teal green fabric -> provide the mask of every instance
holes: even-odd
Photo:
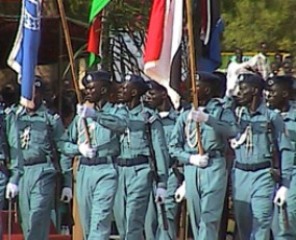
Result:
[[[235,117],[231,110],[223,107],[223,103],[218,99],[211,99],[205,107],[204,111],[209,114],[209,118],[207,122],[200,124],[202,144],[204,150],[210,157],[208,166],[204,168],[200,168],[195,166],[189,165],[189,159],[191,154],[197,154],[197,146],[194,144],[196,137],[195,133],[191,139],[190,135],[196,128],[196,124],[188,118],[190,110],[183,112],[178,119],[171,136],[170,147],[170,152],[171,156],[176,158],[185,164],[185,169],[186,195],[190,220],[195,240],[214,240],[218,239],[218,235],[223,206],[225,194],[227,181],[227,173],[225,160],[224,156],[226,140],[235,136],[238,131],[235,121]]]
[[[273,198],[275,189],[275,185],[270,173],[269,169],[265,169],[254,172],[248,172],[237,169],[233,169],[232,176],[233,190],[232,188],[234,212],[238,232],[240,239],[260,239],[269,240],[270,238],[271,221],[273,210]]]
[[[110,103],[107,102],[102,108],[101,110],[97,110],[97,115],[96,119],[88,118],[86,120],[89,131],[91,142],[90,146],[97,148],[97,157],[114,156],[119,155],[120,151],[119,136],[125,131],[127,123],[127,112],[125,108],[121,107],[114,106]],[[82,143],[86,141],[84,126],[80,117],[76,116],[72,122],[69,126],[67,130],[67,139],[61,146],[61,151],[67,155],[72,157],[80,155],[77,144]]]
[[[119,167],[119,181],[118,190],[116,194],[114,210],[114,215],[121,239],[132,240],[142,239],[144,230],[145,218],[145,214],[147,209],[149,197],[152,190],[152,176],[149,164],[145,163],[134,166],[126,167]],[[121,152],[120,157],[127,160],[131,159],[135,159],[139,156],[150,156],[149,145],[147,139],[145,123],[149,117],[151,121],[151,132],[152,144],[154,149],[159,179],[158,187],[167,188],[168,168],[168,153],[163,128],[161,122],[156,113],[145,107],[139,105],[128,112],[128,126],[125,132],[121,137]]]
[[[114,197],[117,189],[118,179],[118,173],[116,167],[112,164],[105,164],[94,166],[87,166],[81,164],[78,169],[77,174],[77,183],[76,187],[77,195],[77,200],[79,208],[79,214],[83,231],[84,239],[93,240],[109,240],[109,238],[111,227],[111,219],[114,202]]]
[[[111,224],[111,217],[118,181],[118,175],[117,168],[113,160],[120,154],[120,147],[119,138],[126,128],[127,124],[127,112],[125,108],[117,107],[107,102],[101,109],[97,109],[97,118],[86,118],[87,125],[90,135],[90,145],[97,149],[96,158],[107,157],[110,163],[89,166],[85,164],[80,163],[77,173],[77,198],[81,223],[83,231],[84,238],[90,240],[105,240],[109,239]],[[76,116],[68,127],[66,135],[67,135],[65,142],[61,146],[61,151],[67,155],[72,156],[77,155],[81,157],[78,149],[78,145],[86,141],[84,126],[80,117]]]
[[[24,167],[24,173],[20,180],[19,187],[19,211],[21,220],[21,224],[24,236],[26,240],[34,240],[38,239],[43,240],[47,240],[48,238],[50,226],[50,215],[53,204],[55,189],[55,183],[56,171],[51,164],[47,163],[43,164],[40,164],[29,166]]]
[[[274,240],[292,240],[296,239],[296,231],[295,227],[296,221],[296,168],[294,165],[293,170],[293,174],[292,179],[289,190],[288,189],[287,204],[287,208],[289,224],[289,229],[285,229],[283,221],[283,213],[281,209],[278,207],[276,205],[274,209],[273,220],[272,228],[273,232]]]
[[[161,213],[159,207],[155,202],[155,197],[152,191],[150,195],[149,202],[146,214],[145,221],[145,240],[152,240],[156,239],[161,240],[172,240],[177,239],[176,232],[176,217],[178,205],[175,200],[175,192],[179,185],[178,181],[175,175],[171,169],[169,171],[169,176],[167,186],[167,194],[165,202],[166,211],[168,223],[168,231],[164,230],[163,225]]]
[[[164,133],[161,122],[159,118],[154,111],[144,107],[140,104],[128,112],[128,128],[125,133],[121,138],[121,150],[120,157],[124,159],[133,159],[140,155],[146,156],[150,156],[150,152],[146,134],[145,123],[147,116],[152,119],[151,128],[151,132],[152,144],[154,149],[159,179],[158,187],[166,187],[167,183],[168,173],[168,163],[167,159],[169,159]]]
[[[150,193],[149,200],[149,201],[146,213],[145,220],[145,228],[144,226],[145,232],[145,240],[153,240],[157,239],[156,237],[158,226],[157,205],[155,202],[155,195],[153,191]]]
[[[8,121],[12,121],[15,117],[16,128],[9,130],[17,132],[17,139],[10,139],[10,142],[15,142],[19,144],[19,148],[15,149],[12,148],[12,156],[22,154],[16,164],[21,167],[23,174],[20,178],[19,185],[19,200],[20,216],[25,239],[28,240],[39,239],[44,240],[48,238],[50,223],[50,214],[53,204],[55,193],[56,177],[57,169],[55,169],[53,162],[53,147],[56,146],[58,147],[62,141],[62,137],[64,133],[64,128],[59,115],[50,113],[48,109],[43,104],[34,112],[29,114],[25,108],[20,106]],[[63,186],[71,187],[72,178],[70,169],[71,167],[71,159],[62,154],[57,160],[60,164],[63,176]]]
[[[19,180],[21,176],[23,173],[23,157],[21,153],[22,152],[18,150],[21,148],[20,144],[18,124],[17,126],[16,121],[16,107],[6,109],[5,113],[6,133],[9,150],[9,166],[10,174],[9,182],[18,185]]]
[[[275,184],[270,173],[270,169],[264,169],[256,171],[245,171],[235,168],[232,172],[232,179],[234,211],[237,225],[238,233],[241,239],[269,239],[272,217],[274,192],[276,191]],[[271,110],[266,107],[265,103],[261,103],[254,114],[250,114],[246,108],[237,108],[236,111],[238,117],[238,121],[240,129],[240,133],[244,132],[247,126],[251,126],[253,146],[250,151],[245,142],[235,149],[236,162],[247,164],[256,164],[268,161],[272,161],[272,155],[268,125],[272,124],[274,133],[272,134],[278,143],[282,161],[282,185],[289,187],[290,185],[294,155],[291,144],[286,133],[284,123],[280,115],[275,111]]]
[[[283,223],[283,217],[281,210],[277,207],[274,208],[273,224],[272,226],[274,238],[276,240],[292,240],[296,239],[296,228],[292,226],[296,226],[296,109],[291,106],[288,112],[281,114],[283,118],[288,134],[288,136],[291,141],[293,147],[294,155],[294,162],[292,179],[290,185],[288,192],[287,203],[287,209],[290,228],[286,230]]]
[[[145,220],[145,214],[147,210],[148,203],[149,197],[151,193],[152,187],[152,177],[149,165],[147,164],[142,164],[137,166],[129,167],[118,167],[119,173],[118,189],[116,193],[114,208],[114,215],[117,227],[120,235],[120,239],[127,240],[134,240],[143,239],[144,226]]]
[[[167,194],[165,203],[166,211],[168,222],[168,231],[165,231],[163,228],[162,218],[155,202],[155,198],[153,192],[151,193],[145,220],[145,234],[146,240],[150,239],[151,240],[157,239],[164,240],[171,240],[176,239],[176,223],[175,219],[177,211],[177,204],[174,197],[176,189],[178,188],[178,181],[175,175],[171,169],[169,169],[169,176],[167,184]],[[175,124],[178,114],[174,109],[169,110],[169,115],[163,118],[160,118],[164,131],[167,146],[169,145],[171,134]],[[172,166],[176,160],[169,157],[167,162],[168,166]]]
[[[254,114],[251,115],[246,108],[237,108],[236,111],[238,115],[240,115],[239,125],[240,129],[240,133],[243,133],[247,126],[251,126],[253,138],[252,137],[253,147],[252,151],[248,151],[246,144],[242,144],[240,147],[235,149],[236,161],[242,163],[260,163],[268,161],[271,161],[272,153],[270,147],[270,136],[268,139],[268,124],[272,124],[274,131],[273,135],[276,139],[278,143],[279,149],[282,155],[282,159],[286,159],[282,163],[282,184],[289,188],[289,183],[291,178],[294,156],[291,150],[292,146],[290,141],[287,137],[285,129],[284,123],[280,115],[275,111],[271,110],[266,107],[265,103],[261,103],[257,109]]]
[[[225,139],[235,137],[238,131],[234,116],[232,111],[228,108],[224,108],[222,102],[218,99],[213,99],[206,105],[205,111],[209,113],[209,118],[207,122],[201,125],[201,133],[206,137],[202,137],[202,145],[205,152],[219,151],[224,152],[225,150]],[[188,115],[191,110],[187,110],[182,113],[178,119],[171,138],[169,150],[170,150],[170,155],[178,160],[183,163],[189,163],[189,159],[190,155],[198,153],[196,148],[192,148],[188,143],[185,128],[189,128],[189,132],[192,133],[195,129],[195,123],[188,120]]]

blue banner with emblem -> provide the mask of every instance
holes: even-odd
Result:
[[[14,44],[8,59],[8,64],[13,70],[17,72],[19,79],[21,83],[21,99],[20,103],[26,107],[32,108],[34,105],[33,101],[35,72],[35,68],[37,64],[38,52],[40,41],[41,29],[40,31],[41,21],[41,16],[42,0],[22,0],[22,11],[17,34]]]

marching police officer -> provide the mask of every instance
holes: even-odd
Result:
[[[196,76],[196,82],[198,90],[199,103],[201,107],[196,110],[193,109],[183,112],[178,119],[171,136],[170,145],[170,154],[185,164],[184,169],[186,188],[186,195],[189,215],[194,237],[194,239],[213,240],[218,239],[219,226],[223,207],[223,200],[226,192],[227,176],[226,164],[224,154],[225,143],[228,138],[237,135],[237,129],[233,113],[228,109],[223,109],[223,102],[216,98],[219,96],[220,82],[219,78],[212,74],[203,72],[198,72]],[[196,123],[200,124],[202,144],[204,151],[204,155],[197,151],[197,136]]]
[[[157,202],[164,202],[166,196],[167,176],[167,163],[168,155],[162,126],[160,121],[154,112],[143,106],[141,102],[142,97],[148,89],[147,83],[139,75],[127,75],[125,79],[123,94],[124,100],[128,109],[128,125],[125,133],[121,138],[121,153],[118,159],[119,177],[119,184],[115,202],[115,209],[114,213],[117,226],[121,239],[130,240],[138,240],[143,238],[145,215],[147,209],[149,197],[152,190],[152,174],[149,164],[151,153],[151,149],[149,149],[149,141],[150,137],[152,142],[157,168],[158,180],[155,191],[155,198]],[[152,136],[148,137],[147,125],[148,120]]]
[[[157,213],[157,207],[152,193],[150,199],[146,215],[145,226],[145,231],[146,239],[159,239],[164,240],[166,239],[171,240],[176,239],[176,225],[175,220],[177,209],[177,204],[174,197],[176,189],[180,183],[179,183],[174,171],[177,171],[177,161],[169,157],[167,165],[170,167],[169,171],[169,175],[167,185],[167,195],[165,203],[166,210],[168,221],[168,229],[166,232],[164,229],[161,217]],[[174,110],[173,106],[168,96],[166,88],[158,83],[154,81],[150,81],[149,86],[150,88],[146,95],[146,101],[149,107],[157,111],[159,117],[162,123],[165,135],[166,142],[168,147],[172,130],[174,127],[178,114],[176,110]],[[175,164],[174,170],[171,167]]]
[[[4,205],[5,192],[5,188],[7,181],[7,177],[6,161],[8,158],[7,154],[8,152],[5,126],[5,122],[4,105],[1,100],[0,111],[0,210],[2,210]],[[2,240],[2,216],[0,219],[0,239]]]
[[[103,70],[98,71],[88,72],[84,77],[82,82],[86,89],[86,100],[90,103],[80,104],[77,105],[77,115],[68,128],[68,139],[63,146],[63,152],[72,156],[79,156],[80,162],[77,171],[76,183],[77,191],[77,199],[81,224],[82,224],[83,234],[85,240],[105,240],[109,239],[111,224],[111,218],[115,194],[117,189],[118,179],[118,173],[115,160],[120,151],[119,138],[126,128],[126,109],[115,107],[107,101],[110,91],[111,81],[111,77],[110,73]],[[87,138],[86,131],[89,131],[89,139]],[[83,126],[86,120],[87,129]]]
[[[36,77],[35,81],[34,108],[31,109],[20,106],[16,110],[15,114],[11,114],[7,121],[8,127],[14,120],[16,124],[15,128],[17,139],[12,139],[12,142],[19,143],[19,149],[12,148],[11,159],[13,159],[20,154],[19,162],[15,166],[21,166],[23,173],[18,182],[19,175],[19,171],[12,175],[11,179],[7,186],[6,197],[14,197],[19,189],[20,198],[19,199],[19,206],[21,222],[23,233],[26,240],[34,240],[39,239],[44,240],[48,239],[50,223],[50,215],[54,198],[55,183],[55,179],[57,171],[54,161],[58,161],[54,155],[55,149],[59,146],[64,129],[59,116],[50,114],[48,110],[42,103],[43,87],[43,81],[40,77]],[[62,155],[60,157],[60,163],[63,175],[63,187],[61,197],[62,200],[68,201],[72,198],[71,183],[71,172],[69,171],[71,163],[69,159]]]
[[[265,240],[269,240],[272,214],[273,207],[272,200],[275,190],[275,183],[271,174],[273,166],[272,146],[277,145],[278,147],[280,158],[285,160],[281,162],[281,185],[275,195],[274,200],[278,205],[282,205],[286,200],[287,190],[289,187],[292,173],[293,155],[291,144],[286,135],[284,123],[280,115],[274,111],[267,108],[262,95],[265,84],[265,82],[260,75],[253,73],[246,73],[239,75],[239,90],[237,98],[238,107],[236,109],[237,122],[240,128],[240,132],[235,139],[231,139],[231,145],[235,150],[235,160],[232,175],[234,212],[236,221],[239,238],[242,240],[256,239]]]
[[[295,153],[296,141],[296,109],[291,106],[290,101],[292,96],[293,88],[293,81],[296,81],[290,76],[276,76],[267,80],[267,88],[269,93],[268,98],[269,108],[276,109],[280,112],[285,124],[287,130],[287,134],[292,143],[294,153]],[[289,224],[289,228],[285,227],[280,214],[282,210],[281,206],[277,206],[279,203],[275,202],[276,206],[274,212],[273,226],[272,226],[274,238],[275,240],[280,239],[284,239],[289,240],[296,239],[296,230],[294,226],[296,226],[296,184],[296,158],[294,157],[293,175],[289,190],[287,194],[286,202],[288,215]]]

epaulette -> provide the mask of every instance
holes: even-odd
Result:
[[[4,112],[6,115],[10,115],[8,114],[12,113],[12,108],[8,107],[6,108],[5,108]]]
[[[154,113],[150,111],[145,110],[147,111],[143,111],[143,115],[145,122],[149,123],[151,124],[157,120],[157,116],[156,114],[152,114]]]
[[[25,111],[25,107],[22,106],[22,105],[18,105],[20,106],[16,107],[16,115],[18,115]]]
[[[54,114],[53,116],[54,120],[58,120],[60,118],[59,114]]]
[[[51,116],[54,120],[58,120],[60,117],[60,115],[55,111],[51,109],[47,109],[47,114]]]
[[[157,117],[154,115],[153,115],[148,118],[148,122],[151,124],[157,120]]]

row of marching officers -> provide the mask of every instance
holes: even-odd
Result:
[[[221,98],[222,78],[215,74],[200,72],[196,74],[196,84],[198,91],[199,108],[185,107],[180,111],[175,110],[164,87],[153,81],[146,82],[142,77],[134,74],[126,75],[121,83],[111,81],[111,73],[102,70],[87,73],[82,81],[85,88],[85,103],[77,105],[76,113],[66,131],[58,114],[49,110],[43,103],[43,80],[37,77],[35,83],[34,108],[30,109],[22,106],[11,106],[1,113],[2,145],[0,182],[1,188],[1,204],[5,197],[9,199],[18,196],[19,213],[22,229],[26,240],[48,240],[52,204],[54,197],[57,171],[61,172],[62,177],[61,200],[69,203],[72,197],[72,160],[76,155],[80,160],[77,168],[76,189],[79,214],[85,240],[108,240],[110,235],[112,212],[121,239],[132,240],[147,239],[176,239],[175,219],[177,212],[177,200],[186,196],[189,217],[194,239],[205,240],[217,240],[228,180],[232,180],[232,195],[237,233],[240,240],[269,240],[271,228],[275,239],[296,239],[296,203],[295,170],[296,112],[291,101],[293,97],[293,78],[286,76],[277,76],[265,81],[258,74],[249,72],[240,74],[235,89],[229,89],[227,97]],[[235,159],[230,171],[226,166],[225,154],[229,148],[234,149]],[[184,181],[180,183],[180,165],[184,166]],[[11,171],[7,174],[6,167]]]

